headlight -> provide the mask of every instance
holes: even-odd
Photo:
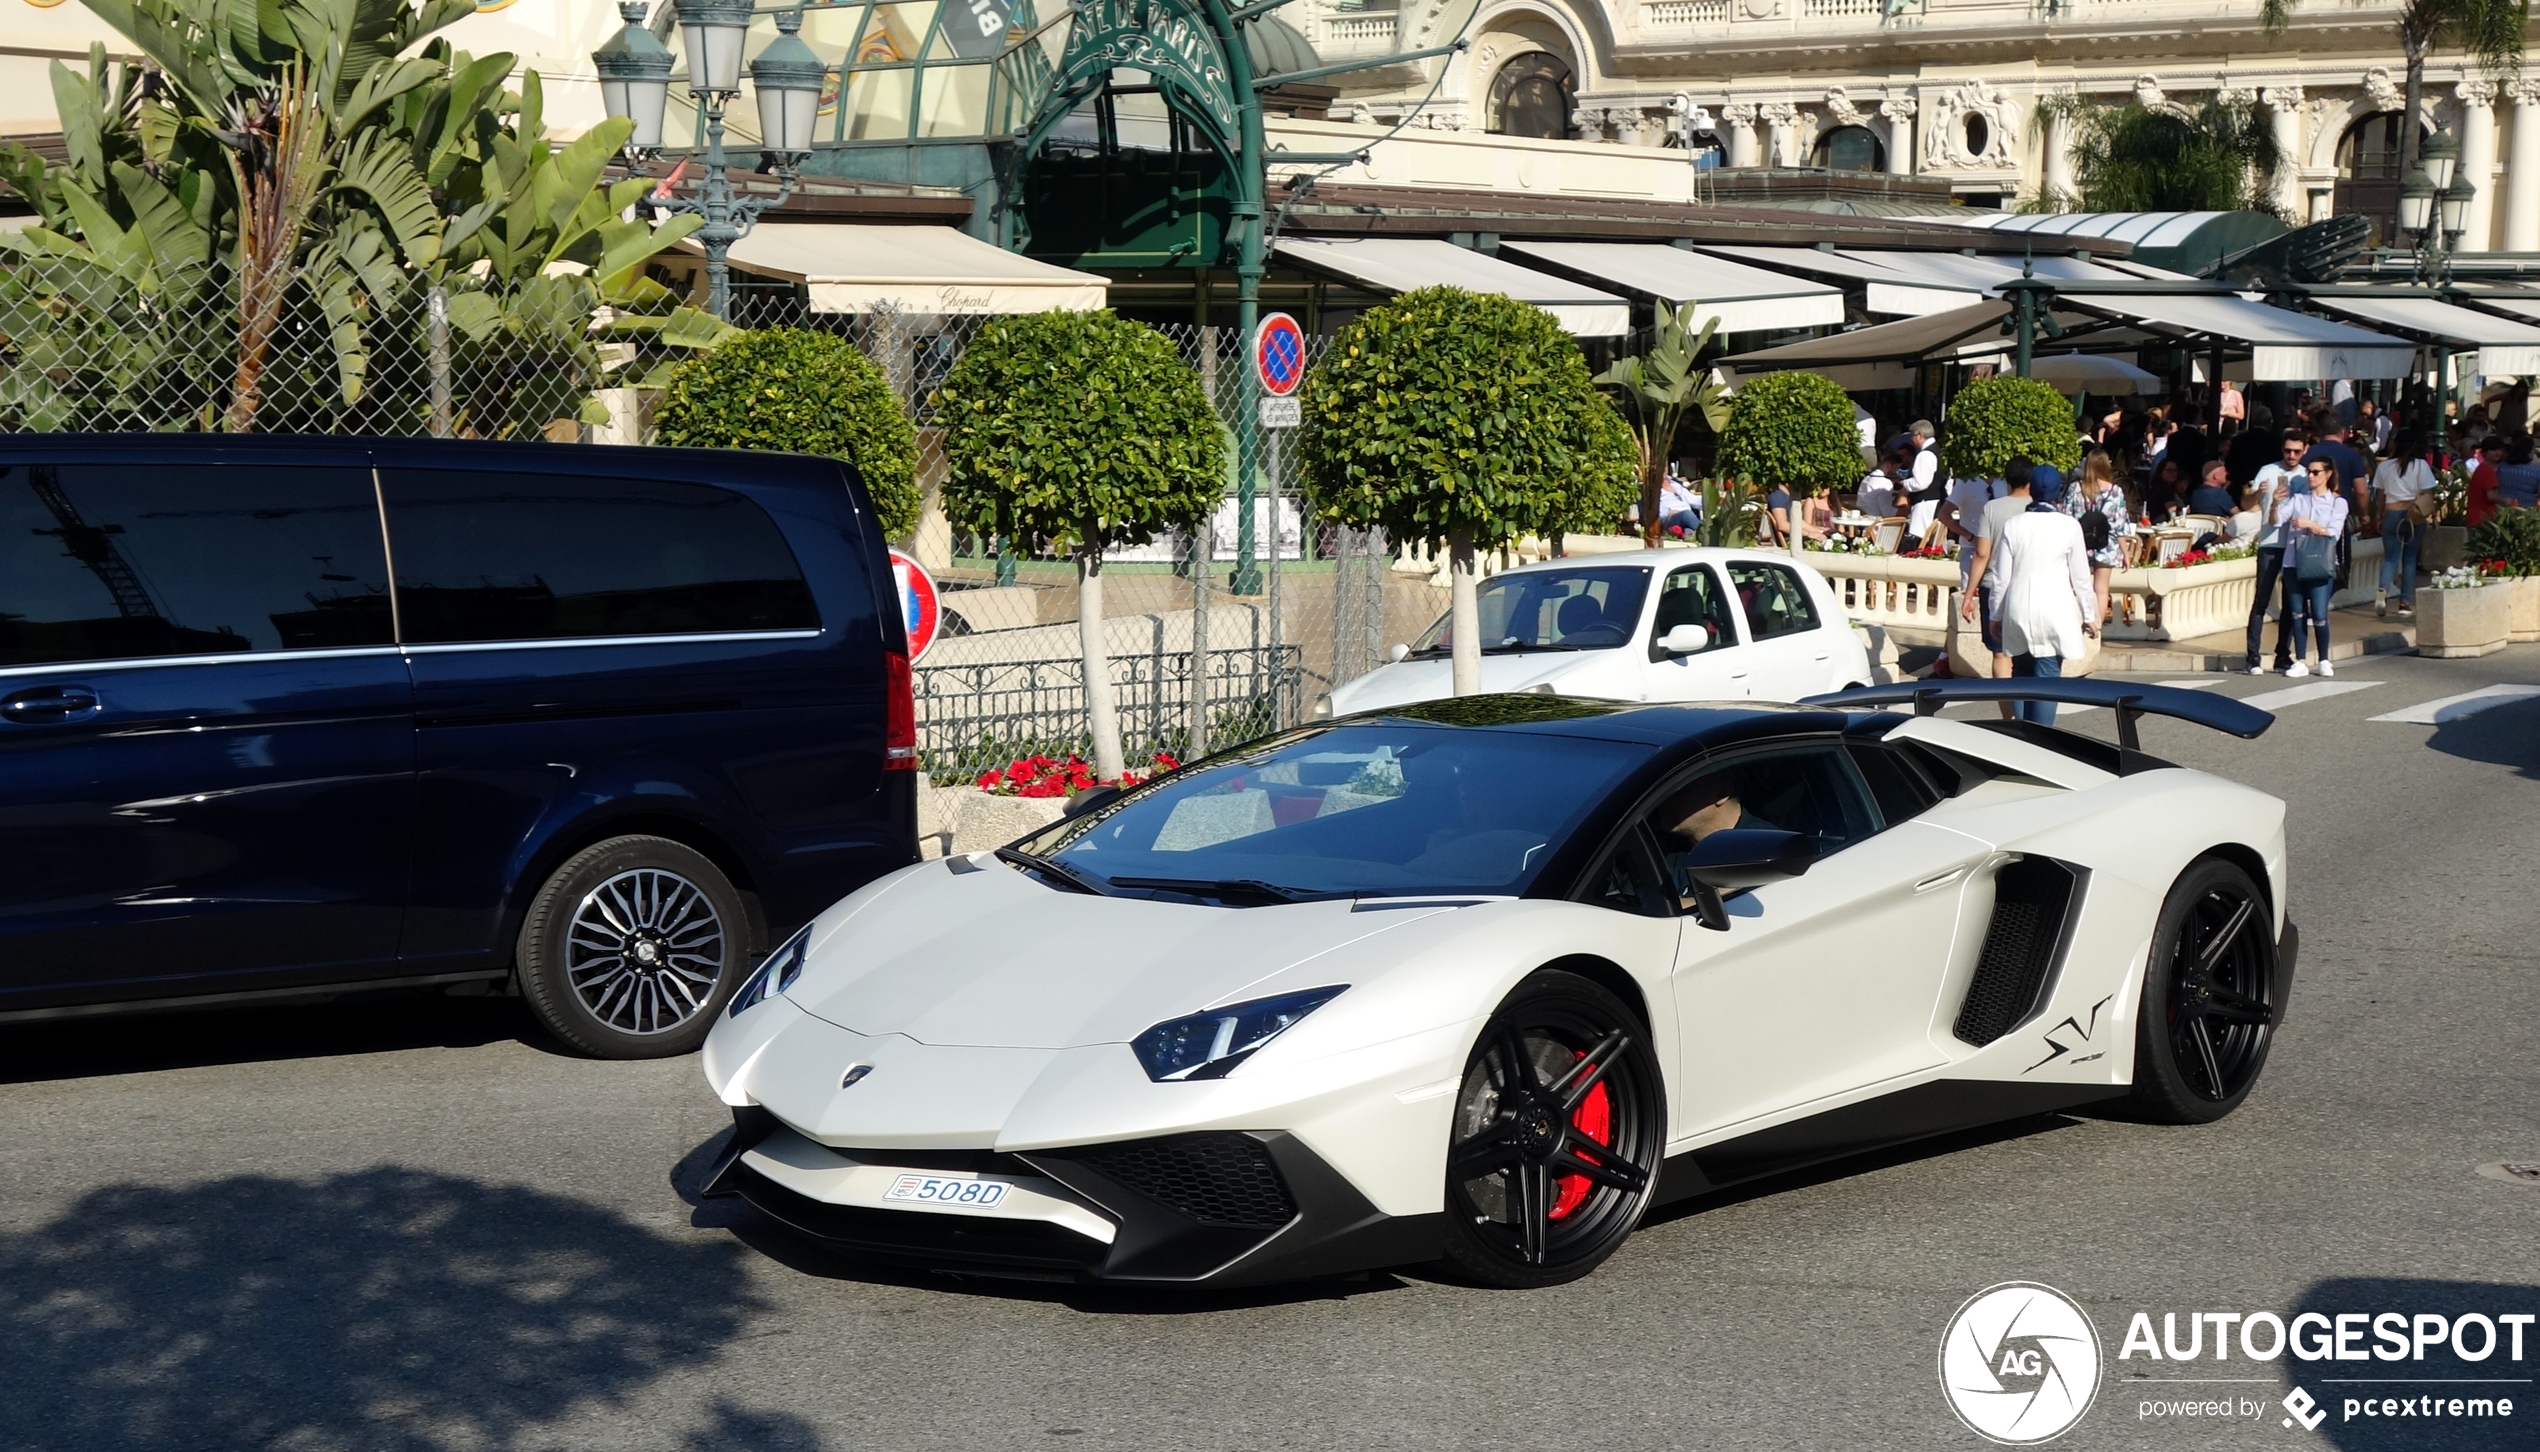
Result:
[[[804,968],[811,925],[807,924],[764,959],[733,997],[727,1011],[734,1018],[775,993],[782,993],[798,979]]]
[[[1280,1033],[1345,990],[1347,985],[1336,985],[1228,1006],[1157,1024],[1134,1039],[1132,1046],[1151,1079],[1161,1082],[1221,1078]]]

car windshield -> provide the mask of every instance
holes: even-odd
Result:
[[[1610,649],[1629,643],[1637,629],[1648,578],[1646,566],[1599,566],[1500,574],[1481,584],[1476,596],[1483,651]],[[1451,651],[1450,619],[1442,616],[1412,653],[1445,655]]]
[[[1066,821],[1020,845],[1025,852],[1054,863],[1062,877],[1118,895],[1185,895],[1244,905],[1332,896],[1523,892],[1573,825],[1650,748],[1582,737],[1446,728],[1385,719],[1295,734],[1176,774],[1115,804]]]

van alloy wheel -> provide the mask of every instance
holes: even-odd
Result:
[[[729,937],[710,899],[696,884],[666,869],[645,868],[617,873],[584,895],[575,911],[566,944],[566,970],[577,997],[596,1020],[624,1033],[649,1035],[673,1030],[702,1011],[722,975]]]

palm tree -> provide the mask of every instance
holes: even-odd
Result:
[[[2419,159],[2424,67],[2429,54],[2439,45],[2457,46],[2476,59],[2483,71],[2493,74],[2515,70],[2522,59],[2530,0],[2407,0],[2397,23],[2406,66],[2401,152],[2401,173]],[[2269,34],[2281,32],[2289,23],[2297,0],[2261,0],[2261,21]]]
[[[2068,100],[2056,103],[2073,122],[2073,162],[2079,197],[2040,197],[2042,207],[2096,211],[2198,211],[2271,210],[2266,181],[2277,165],[2278,154],[2271,129],[2256,122],[2246,104],[2212,100],[2193,111],[2146,108],[2134,102],[2112,107],[2081,106]]]

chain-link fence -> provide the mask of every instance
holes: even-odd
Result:
[[[23,258],[0,259],[0,431],[229,431],[649,442],[661,368],[685,353],[664,315],[628,316],[600,306],[587,278],[550,277],[500,296],[459,277],[437,288],[414,282],[386,306],[335,304],[293,288],[266,327],[241,329],[235,284],[220,267],[171,268]],[[1170,322],[1159,326],[1205,383],[1232,444],[1225,499],[1208,525],[1114,552],[1104,564],[1104,646],[1131,758],[1218,750],[1304,720],[1334,686],[1375,667],[1390,644],[1415,638],[1444,608],[1445,592],[1425,567],[1399,559],[1382,535],[1316,520],[1303,499],[1292,433],[1237,427],[1248,351],[1236,327]],[[1075,566],[998,540],[956,535],[935,506],[945,471],[931,397],[985,319],[977,316],[814,312],[798,287],[744,283],[735,288],[734,322],[750,327],[789,325],[839,332],[882,367],[919,428],[919,475],[931,505],[908,548],[944,586],[947,632],[918,668],[919,702],[928,767],[942,780],[971,776],[1027,753],[1084,750],[1086,726]],[[1250,541],[1238,503],[1251,491]],[[1328,340],[1307,338],[1309,365]]]

